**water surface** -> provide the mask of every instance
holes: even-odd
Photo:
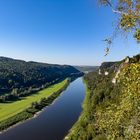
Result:
[[[62,140],[67,134],[70,129],[77,120],[82,110],[82,103],[84,99],[85,93],[85,89],[84,84],[82,80],[82,78],[78,78],[69,85],[69,86],[53,104],[48,107],[45,108],[39,115],[39,116],[33,119],[26,121],[23,123],[13,128],[2,134],[0,134],[0,140]]]

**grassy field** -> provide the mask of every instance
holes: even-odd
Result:
[[[45,89],[40,91],[37,93],[27,97],[23,98],[21,99],[23,100],[13,102],[11,103],[0,103],[0,121],[6,120],[7,119],[21,112],[30,106],[32,102],[39,101],[40,101],[40,99],[45,97],[46,98],[53,94],[55,92],[62,88],[67,82],[67,79],[59,83]]]

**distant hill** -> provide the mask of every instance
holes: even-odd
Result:
[[[74,66],[76,69],[82,72],[86,73],[94,71],[98,69],[100,67],[98,66]]]
[[[13,59],[4,57],[0,57],[0,94],[3,94],[11,91],[16,88],[17,89],[22,91],[22,90],[30,88],[38,88],[47,84],[49,84],[58,80],[74,75],[82,75],[82,73],[78,70],[72,66],[66,65],[60,65],[43,63],[33,62],[28,62],[20,60]]]

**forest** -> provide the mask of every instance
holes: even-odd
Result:
[[[139,133],[140,115],[139,110],[140,100],[139,102],[140,96],[139,92],[140,90],[140,54],[131,58],[127,57],[127,58],[119,62],[111,62],[103,63],[100,68],[96,72],[92,72],[84,76],[84,78],[87,88],[86,98],[83,105],[83,112],[80,117],[77,123],[73,127],[70,131],[69,135],[64,139],[73,140],[123,140],[125,139],[130,140],[134,139],[138,140],[140,135]],[[114,76],[116,81],[114,83]]]
[[[64,80],[63,81],[53,85],[38,92],[34,95],[32,95],[22,98],[19,99],[21,100],[14,102],[0,103],[0,107],[1,105],[2,107],[0,110],[0,131],[3,131],[16,124],[20,122],[22,122],[37,115],[36,113],[40,111],[47,106],[48,106],[53,103],[54,100],[67,88],[70,83],[71,79],[69,78],[68,78]]]
[[[9,58],[4,57],[0,57],[0,102],[10,101],[12,100],[16,100],[20,97],[27,96],[34,93],[38,92],[38,91],[47,87],[64,79],[68,77],[76,76],[80,76],[84,74],[72,66],[66,65],[57,65],[42,63],[32,62],[28,62],[20,60],[17,60]]]

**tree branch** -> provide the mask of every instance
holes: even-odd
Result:
[[[128,14],[126,13],[121,11],[115,10],[114,6],[113,5],[110,0],[106,0],[107,3],[111,8],[114,13],[121,14]]]

